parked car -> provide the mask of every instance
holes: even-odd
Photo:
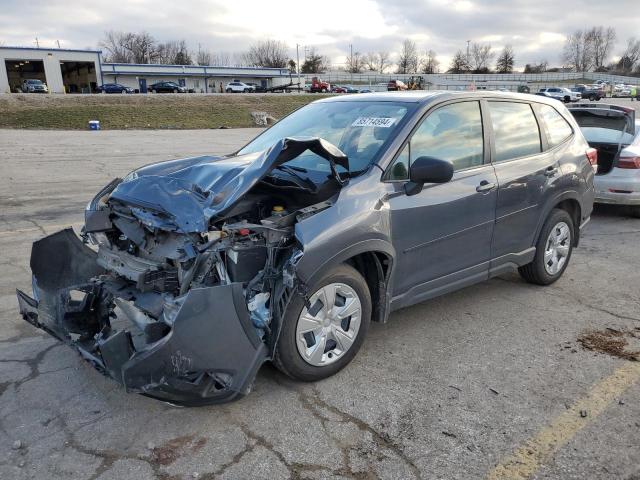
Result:
[[[245,83],[251,87],[252,87],[252,92],[257,93],[265,93],[267,90],[267,88],[263,86],[256,83],[249,82]]]
[[[569,107],[589,144],[598,150],[598,170],[594,180],[595,202],[629,206],[630,213],[634,216],[640,218],[640,120],[635,120],[635,109],[619,106],[606,104],[594,106],[587,104],[576,104]]]
[[[345,93],[353,94],[358,93],[360,91],[352,86],[345,86]]]
[[[331,88],[331,92],[334,93],[346,93],[347,91],[346,87],[344,87],[335,85]]]
[[[24,93],[48,93],[48,88],[45,83],[38,79],[24,79],[21,85],[21,91]]]
[[[187,89],[174,82],[158,82],[151,85],[148,89],[151,93],[186,93]]]
[[[571,91],[567,88],[555,87],[545,88],[540,89],[538,93],[544,96],[557,99],[562,101],[566,103],[578,101],[582,98],[580,93]]]
[[[401,91],[408,90],[408,86],[403,82],[399,80],[390,80],[387,85],[387,90],[390,91]]]
[[[331,84],[322,80],[318,77],[312,77],[312,81],[311,85],[309,89],[310,93],[326,93],[331,91]]]
[[[96,88],[96,93],[115,94],[130,94],[134,93],[134,89],[117,83],[108,83],[103,85]]]
[[[547,98],[488,92],[381,93],[330,97],[302,107],[269,128],[237,152],[226,156],[202,156],[150,164],[104,186],[87,205],[81,239],[70,228],[34,242],[31,255],[34,295],[16,292],[23,318],[75,348],[94,366],[132,391],[177,404],[194,405],[227,401],[247,393],[260,366],[270,360],[289,377],[310,382],[333,375],[355,358],[372,321],[385,322],[392,311],[465,287],[517,268],[527,282],[549,286],[563,275],[592,211],[595,150],[588,146],[577,124],[564,106]]]
[[[587,99],[591,101],[599,101],[605,96],[604,92],[600,86],[595,87],[591,87],[587,85],[577,85],[569,90],[573,92],[580,93],[582,99]]]
[[[255,91],[255,87],[252,86],[239,81],[232,81],[226,85],[225,90],[228,93],[249,93]]]

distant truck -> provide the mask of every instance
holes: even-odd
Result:
[[[323,81],[318,77],[313,77],[310,89],[310,93],[326,93],[331,91],[331,85],[327,82]]]
[[[600,101],[605,95],[604,90],[601,88],[584,85],[577,85],[570,90],[574,92],[580,93],[583,100],[587,99],[591,101]]]

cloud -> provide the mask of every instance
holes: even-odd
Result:
[[[126,4],[110,2],[69,5],[67,0],[3,0],[0,15],[0,42],[9,45],[34,46],[36,36],[42,47],[54,47],[58,39],[65,48],[96,47],[106,30],[135,31],[145,30],[161,41],[185,38],[195,51],[199,47],[220,52],[242,52],[259,39],[272,38],[286,42],[293,57],[296,44],[314,48],[336,61],[342,61],[352,44],[355,51],[366,52],[384,50],[397,53],[403,40],[409,38],[415,41],[420,51],[436,50],[444,67],[456,50],[466,50],[467,41],[489,43],[497,50],[508,44],[514,47],[517,66],[545,59],[552,64],[560,64],[560,54],[565,36],[575,30],[601,24],[614,26],[618,33],[618,43],[612,54],[619,55],[628,37],[637,34],[637,17],[628,13],[637,10],[637,0],[617,0],[615,9],[601,0],[565,0],[559,8],[558,0],[484,0],[348,0],[324,0],[321,8],[311,8],[309,2],[296,5],[282,1],[245,0],[241,5],[221,0],[196,0],[185,2],[162,0],[128,0]],[[558,8],[568,14],[557,15]]]

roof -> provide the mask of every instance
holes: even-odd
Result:
[[[41,51],[45,52],[50,51],[73,52],[81,53],[85,53],[100,54],[102,50],[72,49],[55,48],[33,47],[9,46],[0,46],[0,50],[18,50]]]
[[[412,103],[426,103],[435,99],[456,98],[493,98],[516,99],[530,101],[552,105],[556,105],[558,101],[552,98],[530,94],[505,92],[485,90],[479,91],[459,91],[437,90],[430,91],[419,90],[415,91],[406,91],[376,92],[360,94],[349,94],[331,97],[318,100],[318,102],[355,101],[382,101]]]

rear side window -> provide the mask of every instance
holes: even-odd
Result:
[[[525,103],[499,102],[489,102],[489,107],[495,140],[495,156],[494,161],[498,162],[540,153],[541,149],[540,131],[531,106]]]
[[[572,128],[569,124],[555,108],[547,105],[541,105],[539,110],[543,121],[546,127],[549,148],[552,148],[564,142],[573,132]]]

